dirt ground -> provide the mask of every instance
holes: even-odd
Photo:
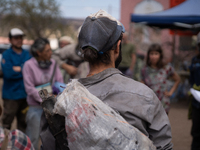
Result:
[[[169,117],[172,129],[172,141],[174,146],[174,150],[190,150],[190,147],[192,139],[190,132],[191,131],[191,127],[192,123],[191,120],[188,120],[188,108],[189,102],[186,100],[182,100],[171,104],[171,109],[169,113]]]
[[[171,109],[169,113],[169,119],[171,124],[172,130],[172,141],[174,146],[174,150],[190,150],[190,146],[191,144],[192,138],[190,134],[191,126],[191,120],[188,120],[187,115],[188,117],[188,108],[189,102],[186,100],[180,100],[177,102],[173,102],[171,105]],[[2,103],[1,94],[2,83],[3,83],[1,78],[0,81],[0,103]],[[16,120],[14,120],[12,127],[12,129],[15,129],[16,127]]]

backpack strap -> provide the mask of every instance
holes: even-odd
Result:
[[[50,81],[51,86],[53,82],[53,78],[55,74],[57,63],[55,61],[55,63],[52,75]]]

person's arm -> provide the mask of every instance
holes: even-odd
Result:
[[[63,82],[63,77],[60,70],[58,65],[56,63],[56,68],[54,78],[54,83],[55,81],[63,83],[64,81]]]
[[[133,77],[134,71],[134,69],[136,61],[135,49],[133,45],[132,44],[129,50],[129,54],[131,55],[131,63],[125,74],[130,77]]]
[[[35,87],[34,81],[32,75],[33,73],[31,69],[31,65],[30,67],[28,63],[25,63],[23,69],[23,78],[25,89],[25,90],[27,94],[28,95],[34,98],[34,100],[41,103],[42,101],[42,100],[39,95],[38,92],[38,91]]]
[[[64,63],[61,65],[61,69],[62,67],[65,71],[66,69],[66,71],[69,75],[74,76],[77,74],[77,68],[72,65],[71,65]]]
[[[153,91],[152,92],[153,95],[152,100],[152,105],[151,109],[152,113],[148,114],[149,118],[151,118],[148,126],[147,130],[149,134],[149,138],[152,140],[154,144],[157,148],[157,150],[171,150],[173,149],[173,145],[171,141],[172,139],[171,131],[171,127],[168,116],[167,115],[162,105]]]
[[[131,56],[132,60],[131,59],[131,64],[129,68],[131,72],[132,71],[133,73],[135,65],[136,61],[136,54],[133,53]]]
[[[10,79],[21,79],[22,77],[22,73],[21,66],[13,66],[12,62],[9,56],[10,55],[4,54],[3,55],[1,64],[2,66],[2,70],[5,78]]]
[[[53,53],[52,57],[55,61],[56,59],[56,61],[60,67],[66,71],[70,76],[73,76],[77,74],[77,68],[71,65],[67,64],[66,64],[65,60],[72,57],[75,46],[76,45],[71,45],[73,44],[69,45],[68,45],[58,50],[54,53]]]
[[[58,64],[61,68],[65,70],[69,75],[73,76],[77,74],[77,68],[71,65],[67,64],[65,64],[67,63],[58,56],[60,55],[54,54],[53,53],[52,57]]]
[[[174,73],[172,76],[172,78],[175,82],[173,86],[170,90],[171,91],[166,91],[165,94],[165,96],[169,96],[168,97],[172,96],[173,92],[174,93],[178,86],[180,82],[180,78],[178,74],[175,72]]]

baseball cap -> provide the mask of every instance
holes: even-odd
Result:
[[[21,30],[17,28],[12,28],[14,29],[11,29],[9,33],[9,37],[18,36],[25,36],[24,32]]]
[[[200,31],[197,36],[197,44],[200,44]]]
[[[110,50],[115,43],[116,43],[120,36],[122,32],[125,32],[125,29],[122,23],[121,23],[116,19],[105,11],[103,10],[99,10],[98,12],[87,17],[84,22],[79,33],[78,39],[79,39],[80,48],[88,47],[88,46],[93,48],[99,52],[99,51],[104,52]]]

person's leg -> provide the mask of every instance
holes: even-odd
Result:
[[[4,107],[2,120],[3,124],[3,128],[5,128],[10,129],[15,116],[19,107],[17,101],[18,100],[3,100],[4,105],[3,103],[3,105]]]
[[[29,137],[31,141],[34,146],[35,150],[38,150],[39,142],[40,125],[41,116],[43,111],[41,107],[39,107],[29,106],[29,110],[28,110],[26,118],[27,124],[26,133]]]
[[[23,132],[25,133],[26,127],[26,119],[25,121],[26,117],[26,113],[28,109],[28,105],[27,104],[26,99],[21,99],[23,100],[18,100],[19,110],[18,108],[17,115],[17,128]]]
[[[192,127],[191,134],[193,138],[191,148],[191,150],[200,150],[200,109],[198,109],[194,107],[192,109]]]

